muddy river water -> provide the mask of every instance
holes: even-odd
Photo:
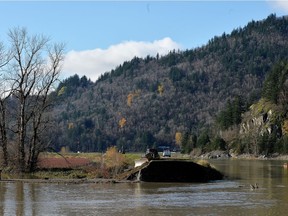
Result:
[[[69,184],[25,183],[8,183],[0,182],[0,215],[6,216],[16,216],[61,215],[65,216],[81,215],[86,216],[91,215],[121,215],[125,216],[144,215],[169,215],[173,216],[190,215],[288,215],[288,170],[283,168],[284,161],[270,160],[229,160],[216,160],[210,161],[216,168],[224,173],[228,178],[224,180],[207,183],[127,183],[112,184],[110,183],[92,184]],[[259,186],[253,190],[250,188],[250,184],[254,185],[256,182]]]

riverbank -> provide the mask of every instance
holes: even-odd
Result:
[[[102,183],[109,182],[116,182],[113,179],[117,174],[122,172],[127,169],[134,167],[134,160],[140,157],[137,153],[125,154],[118,153],[114,148],[104,153],[61,153],[63,154],[55,153],[41,153],[38,160],[38,166],[34,172],[22,173],[17,173],[17,171],[11,167],[2,167],[2,180],[6,180],[23,179],[31,182],[31,178],[36,182],[65,182],[70,182],[74,183],[83,182],[98,182]]]
[[[141,153],[134,153],[110,155],[99,153],[72,153],[64,154],[61,156],[51,153],[45,153],[47,154],[41,155],[40,166],[38,170],[33,173],[30,173],[19,175],[6,168],[2,171],[2,182],[18,182],[18,181],[30,183],[44,183],[67,184],[94,183],[105,184],[123,182],[132,182],[128,181],[119,180],[118,175],[133,169],[135,160],[141,158]],[[281,155],[277,154],[271,155],[269,157],[261,155],[257,156],[249,154],[242,154],[238,155],[234,154],[229,154],[224,151],[215,151],[197,155],[194,154],[186,155],[179,153],[173,153],[171,159],[187,160],[191,160],[195,162],[204,161],[209,161],[213,167],[213,160],[223,159],[256,160],[283,160],[283,165],[288,159],[288,155]],[[111,158],[117,158],[112,160]]]
[[[138,181],[123,181],[125,180],[120,181],[115,179],[93,178],[95,179],[28,179],[23,178],[19,179],[6,179],[0,180],[0,183],[15,183],[20,182],[24,183],[43,184],[106,184],[125,183],[131,183],[140,182]]]
[[[237,159],[248,159],[253,160],[251,159],[266,160],[268,159],[273,160],[288,160],[288,155],[283,155],[276,153],[275,153],[271,155],[266,155],[242,154],[236,154],[231,152],[225,151],[216,150],[211,152],[203,153],[204,154],[194,151],[196,152],[191,152],[191,154],[186,156],[189,157],[192,159],[230,159],[228,158]]]
[[[121,183],[150,182],[206,182],[218,180],[222,180],[224,176],[221,172],[217,170],[211,165],[206,161],[202,161],[197,163],[191,160],[175,159],[161,159],[157,160],[152,160],[146,162],[140,166],[129,169],[124,171],[113,178],[76,178],[78,179],[72,178],[68,179],[62,178],[33,178],[32,173],[30,178],[15,178],[5,179],[0,182],[11,183],[19,182],[26,183],[43,183],[66,184],[73,184],[98,183],[96,184],[105,183]]]

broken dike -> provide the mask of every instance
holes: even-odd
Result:
[[[123,173],[117,177],[117,180],[124,181],[130,180],[131,181],[156,182],[207,182],[217,180],[222,180],[224,176],[221,172],[210,166],[210,164],[202,165],[196,163],[190,160],[159,159],[161,160],[151,160],[146,162],[141,165]]]

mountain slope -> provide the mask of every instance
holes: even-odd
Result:
[[[252,21],[246,27],[235,30],[228,34],[213,38],[205,46],[191,50],[172,52],[165,56],[153,58],[148,56],[144,59],[135,58],[129,62],[125,62],[114,70],[105,74],[95,83],[87,82],[85,86],[76,75],[76,84],[71,89],[71,81],[72,77],[63,82],[58,89],[58,104],[53,111],[58,124],[57,130],[52,132],[56,135],[53,143],[58,149],[63,145],[69,145],[73,151],[100,151],[111,145],[124,146],[127,150],[144,150],[147,146],[174,145],[179,137],[175,140],[175,136],[186,132],[198,134],[203,128],[211,128],[217,115],[224,107],[228,99],[232,99],[237,96],[242,96],[248,105],[260,98],[260,94],[265,75],[273,65],[288,56],[288,21],[286,17],[277,18],[274,14],[262,21]]]

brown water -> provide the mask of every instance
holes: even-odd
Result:
[[[219,170],[225,173],[229,178],[225,180],[202,184],[195,184],[187,183],[183,184],[167,183],[101,184],[50,184],[8,183],[0,182],[0,216],[45,215],[81,215],[85,216],[92,215],[126,215],[130,216],[137,215],[172,215],[170,216],[188,215],[287,215],[288,211],[288,172],[283,167],[283,161],[271,161],[267,160],[263,161],[249,160],[215,160],[210,162],[215,165]],[[259,189],[251,190],[249,184],[259,183]]]

